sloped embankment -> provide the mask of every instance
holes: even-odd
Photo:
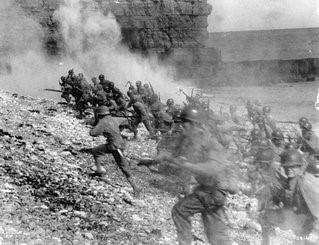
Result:
[[[87,176],[87,170],[93,163],[93,157],[76,151],[83,147],[89,147],[104,142],[103,138],[94,139],[88,136],[89,128],[84,122],[75,118],[72,109],[52,101],[14,95],[0,91],[0,218],[0,244],[45,244],[49,245],[64,244],[176,244],[176,236],[174,227],[170,217],[170,210],[178,198],[180,187],[174,178],[154,174],[143,168],[138,169],[134,160],[130,160],[134,175],[143,190],[142,198],[138,201],[131,196],[132,190],[111,158],[106,157],[105,167],[108,171],[109,184]],[[237,195],[229,198],[228,210],[231,227],[231,234],[239,244],[258,244],[260,235],[250,217],[246,215],[247,203],[253,201],[244,195]],[[146,132],[141,129],[141,139],[134,142],[128,142],[127,156],[151,156],[155,154],[155,141],[145,139]],[[196,244],[204,244],[199,218],[195,217],[194,228],[197,239]],[[282,244],[287,244],[287,240],[281,236]]]

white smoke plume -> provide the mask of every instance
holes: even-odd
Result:
[[[104,15],[98,7],[97,3],[93,1],[81,0],[65,0],[63,5],[56,11],[54,16],[61,24],[62,31],[68,60],[67,64],[76,64],[75,71],[84,73],[87,78],[93,77],[103,73],[107,79],[115,82],[116,86],[123,90],[127,89],[125,85],[127,81],[134,81],[140,80],[145,83],[150,82],[153,84],[155,91],[160,93],[165,99],[172,96],[177,96],[174,94],[177,90],[177,85],[171,82],[172,78],[170,77],[166,68],[158,65],[156,58],[146,58],[136,54],[132,54],[125,46],[121,44],[121,29],[114,16],[110,13]]]
[[[121,89],[126,91],[125,85],[127,81],[134,81],[140,80],[144,83],[151,82],[156,92],[160,94],[163,101],[172,96],[176,100],[184,100],[184,96],[176,97],[177,85],[172,82],[171,69],[158,64],[156,57],[146,58],[140,55],[131,53],[128,48],[121,43],[121,29],[115,18],[111,13],[104,15],[95,1],[87,0],[64,0],[54,14],[53,18],[59,22],[63,38],[65,50],[65,55],[57,60],[47,56],[42,44],[44,34],[38,22],[25,14],[21,8],[9,0],[4,0],[0,7],[0,16],[8,16],[4,20],[0,20],[0,30],[8,35],[0,37],[0,47],[9,46],[6,59],[12,64],[12,74],[3,72],[0,81],[1,88],[26,95],[30,95],[51,98],[59,98],[59,94],[44,92],[43,88],[52,88],[59,89],[58,81],[61,75],[66,75],[69,69],[74,68],[76,73],[83,73],[89,82],[91,77],[103,73],[107,79],[111,80]],[[3,29],[7,27],[10,31]]]

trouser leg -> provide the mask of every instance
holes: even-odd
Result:
[[[110,153],[108,149],[106,144],[102,144],[104,145],[100,145],[92,149],[91,152],[94,158],[96,167],[96,172],[101,173],[103,172],[102,166],[103,156],[108,153]]]
[[[222,207],[217,207],[213,209],[208,211],[203,211],[202,216],[205,232],[210,244],[215,245],[230,245],[232,244],[228,236],[227,231],[227,227],[224,221],[225,217],[224,211],[223,211]]]
[[[143,123],[145,127],[149,132],[152,136],[154,133],[153,128],[151,126],[150,121],[151,120],[147,119],[143,121]]]
[[[122,150],[118,149],[112,152],[113,157],[128,181],[132,187],[134,191],[134,193],[137,197],[139,195],[140,189],[136,184],[132,176],[126,159],[124,155]]]
[[[196,213],[200,213],[204,211],[204,206],[195,194],[191,194],[187,196],[186,196],[175,204],[172,210],[172,218],[176,227],[178,241],[180,245],[191,245],[192,241],[192,227],[190,218]]]

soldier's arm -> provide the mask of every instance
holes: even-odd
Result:
[[[103,135],[104,128],[103,123],[102,124],[100,120],[97,125],[92,129],[91,129],[89,133],[91,135],[89,136],[96,137],[102,135]]]

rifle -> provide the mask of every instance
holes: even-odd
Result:
[[[187,101],[188,100],[192,98],[181,89],[178,90],[183,93],[186,97]]]
[[[153,94],[155,94],[152,84],[149,82],[150,87]]]
[[[43,89],[46,91],[57,92],[62,93],[63,91],[55,89]]]
[[[131,86],[132,86],[132,82],[131,81],[127,81],[127,83],[125,85],[126,88],[128,84]]]
[[[278,120],[280,121],[274,121],[277,123],[281,123],[294,124],[300,124],[298,122],[292,121],[282,121]]]

